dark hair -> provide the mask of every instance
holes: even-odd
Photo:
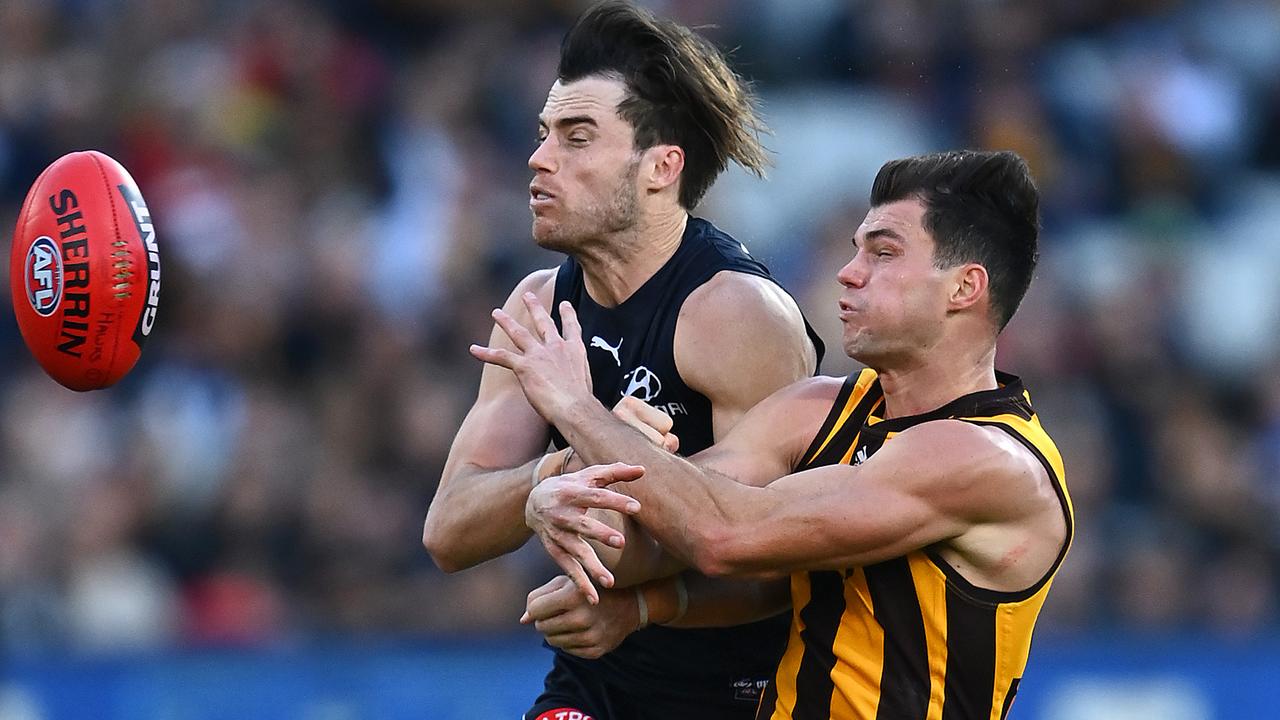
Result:
[[[762,178],[768,161],[758,136],[768,130],[757,114],[756,102],[746,83],[728,67],[723,55],[709,42],[687,28],[624,2],[610,0],[590,7],[564,36],[557,75],[562,82],[571,82],[592,75],[615,75],[625,83],[627,95],[618,108],[619,115],[634,128],[636,150],[643,150],[659,144],[678,144],[686,153],[678,200],[685,209],[692,209],[731,160]]]
[[[887,162],[880,170],[872,186],[870,202],[873,207],[908,198],[917,198],[926,206],[922,224],[935,241],[934,262],[941,269],[971,262],[985,266],[989,277],[992,308],[998,329],[1003,329],[1017,309],[1030,284],[1038,258],[1039,194],[1024,160],[1012,151],[991,152],[964,150],[918,156]]]

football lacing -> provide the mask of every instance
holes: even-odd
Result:
[[[116,292],[114,294],[116,299],[126,299],[131,295],[128,291],[130,287],[129,280],[134,274],[130,268],[129,255],[127,248],[127,242],[123,240],[117,240],[112,243],[116,249],[111,254],[115,261],[113,265],[116,270],[112,277],[116,282],[113,288]]]

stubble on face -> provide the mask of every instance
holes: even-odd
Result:
[[[592,241],[629,230],[635,226],[639,210],[636,182],[642,157],[638,153],[618,176],[611,191],[605,194],[602,200],[589,202],[579,209],[568,212],[562,222],[555,224],[548,223],[540,228],[536,217],[533,226],[534,239],[540,247],[556,251],[568,253]]]

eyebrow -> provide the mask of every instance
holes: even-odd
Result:
[[[863,241],[880,238],[884,238],[901,241],[906,241],[901,235],[892,229],[883,227],[867,231],[863,237]],[[852,240],[855,245],[857,245],[857,237],[856,234]]]
[[[563,128],[570,127],[581,124],[589,125],[593,127],[598,127],[598,123],[592,116],[573,116],[557,119],[554,124],[559,128]],[[540,127],[545,128],[549,125],[544,118],[540,116],[538,120]]]
[[[878,228],[868,231],[864,237],[871,238],[877,238],[882,237],[899,240],[905,239],[897,232],[889,228]]]

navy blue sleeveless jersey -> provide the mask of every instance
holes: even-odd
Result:
[[[560,328],[559,303],[567,299],[574,306],[583,330],[595,397],[611,409],[624,395],[632,395],[665,411],[673,420],[673,430],[680,439],[680,454],[691,455],[714,443],[710,400],[685,384],[678,371],[673,353],[678,313],[689,294],[721,271],[740,272],[773,280],[767,268],[749,255],[744,246],[705,220],[690,217],[680,245],[673,256],[644,284],[616,308],[601,307],[586,292],[582,268],[570,257],[561,265],[556,277],[552,317]],[[726,707],[745,706],[753,710],[760,688],[774,674],[785,644],[789,617],[786,612],[768,620],[730,628],[680,629],[652,626],[631,634],[616,651],[592,662],[558,651],[557,662],[571,664],[604,681],[640,695],[653,694]],[[806,329],[821,361],[825,346],[806,320]],[[564,438],[553,431],[555,446],[564,448]]]

